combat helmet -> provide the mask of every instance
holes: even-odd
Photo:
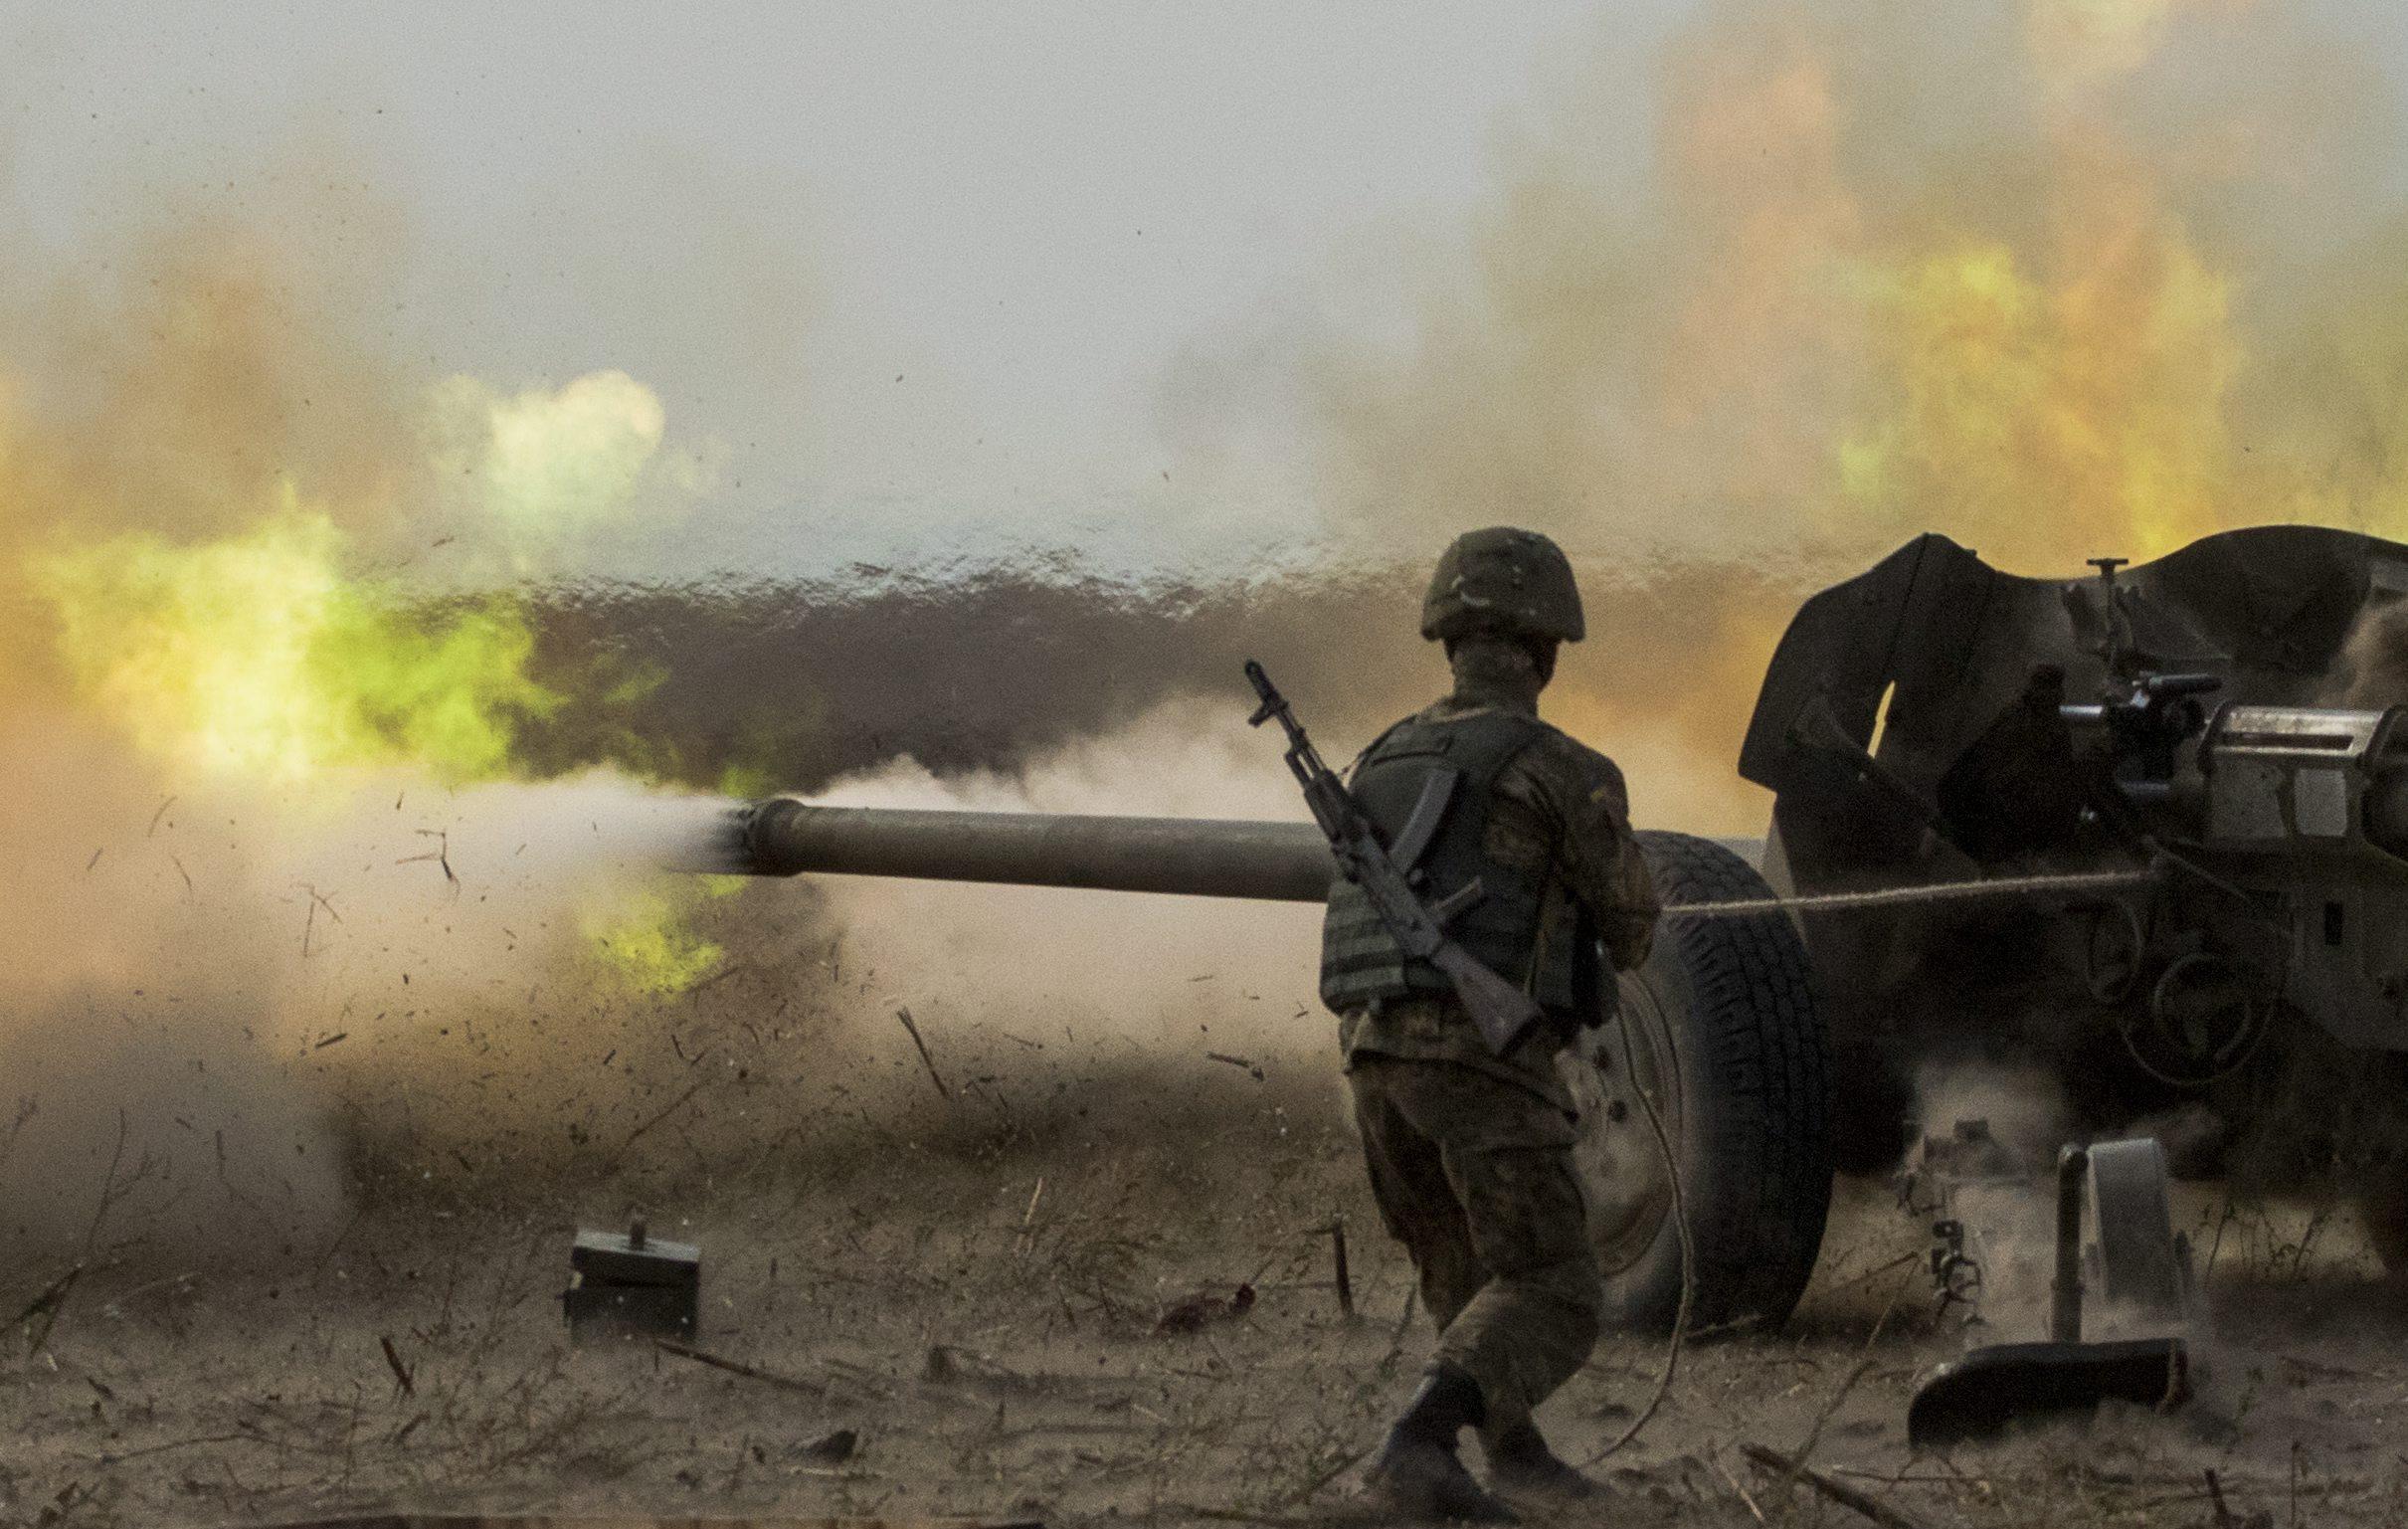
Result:
[[[1511,527],[1493,527],[1467,532],[1456,538],[1441,556],[1425,599],[1420,630],[1427,641],[1453,640],[1478,630],[1568,642],[1579,642],[1584,636],[1583,613],[1572,567],[1562,548],[1544,534]]]

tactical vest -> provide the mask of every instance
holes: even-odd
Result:
[[[1582,922],[1576,901],[1541,868],[1536,874],[1492,860],[1483,844],[1497,782],[1512,760],[1548,730],[1537,718],[1490,710],[1448,723],[1407,720],[1389,730],[1366,752],[1350,783],[1353,793],[1426,902],[1437,902],[1477,878],[1483,894],[1449,923],[1447,932],[1478,961],[1556,1014],[1570,1018],[1593,993],[1593,977],[1581,969]],[[1341,1013],[1381,1000],[1452,992],[1450,980],[1424,961],[1409,961],[1359,887],[1342,877],[1333,881],[1325,921],[1320,991],[1325,1005]],[[1435,828],[1417,845],[1400,843],[1430,780],[1440,770],[1453,773],[1453,784]]]

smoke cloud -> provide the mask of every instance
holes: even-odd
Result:
[[[1612,27],[1570,55],[1501,137],[1493,191],[1466,225],[1386,242],[1248,332],[1197,350],[1164,393],[1182,436],[1233,457],[1286,430],[1302,438],[1332,540],[1424,557],[1463,526],[1504,521],[1542,528],[1571,549],[1604,620],[1560,686],[1564,714],[1632,765],[1638,813],[1737,828],[1762,804],[1723,789],[1757,679],[1798,598],[1927,530],[1944,531],[2017,573],[2071,573],[2089,556],[2152,557],[2227,525],[2294,519],[2399,532],[2398,434],[2408,349],[2395,292],[2403,225],[2389,156],[2396,97],[2342,7],[1994,1],[1928,13],[1895,7],[1715,0],[1679,31],[1656,64],[1647,151],[1603,127],[1626,116]]]
[[[540,770],[521,756],[519,733],[567,699],[527,670],[534,640],[521,597],[491,586],[448,600],[399,574],[416,548],[458,542],[457,568],[522,572],[592,523],[674,508],[696,486],[653,395],[622,372],[513,391],[405,366],[370,321],[396,218],[355,193],[333,190],[240,223],[189,215],[135,234],[73,280],[22,284],[0,309],[0,737],[13,790],[0,841],[13,868],[0,917],[1,1199],[11,1267],[103,1257],[140,1239],[190,1250],[274,1247],[324,1232],[366,1182],[348,1155],[366,1120],[427,1112],[412,1090],[352,1092],[382,1058],[510,1015],[548,987],[609,997],[695,975],[709,955],[653,890],[670,804],[601,756]],[[417,1074],[415,1093],[473,1093],[470,1064],[454,1057]]]

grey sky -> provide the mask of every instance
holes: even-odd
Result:
[[[719,454],[718,488],[691,521],[579,544],[585,567],[601,572],[803,571],[861,559],[921,564],[1058,548],[1107,566],[1200,563],[1224,568],[1314,544],[1318,488],[1280,397],[1246,408],[1316,328],[1376,335],[1401,315],[1418,274],[1474,270],[1462,238],[1505,183],[1500,148],[1523,125],[1577,132],[1582,163],[1644,174],[1665,39],[1707,0],[1362,0],[1358,3],[911,3],[907,0],[783,5],[181,3],[77,7],[0,0],[0,235],[19,285],[109,257],[127,230],[195,211],[298,224],[293,181],[339,180],[398,213],[391,227],[289,228],[295,247],[428,377],[468,372],[507,392],[620,367],[660,393],[672,444]],[[2175,123],[2159,140],[2179,153],[2197,100],[2248,100],[2295,127],[2336,110],[2362,117],[2346,164],[2268,163],[2213,217],[2270,224],[2245,243],[2262,253],[2387,224],[2408,183],[2395,147],[2408,14],[2395,0],[2291,0],[2286,27],[2222,27],[2127,104]],[[1851,0],[1832,9],[1869,34],[1910,23],[1913,0]],[[2316,288],[2278,275],[2252,289],[2261,303]],[[2297,56],[2251,51],[2267,35]]]
[[[720,438],[730,451],[717,508],[668,545],[626,543],[603,559],[662,570],[759,558],[793,568],[852,557],[977,555],[1000,537],[1144,561],[1165,551],[1223,563],[1258,537],[1310,537],[1302,480],[1277,462],[1229,465],[1196,482],[1162,427],[1164,381],[1188,348],[1274,324],[1282,308],[1321,301],[1367,250],[1457,224],[1485,187],[1497,135],[1568,56],[1630,72],[1630,118],[1599,131],[1643,134],[1647,68],[1684,0],[1598,8],[1561,0],[1489,8],[1433,0],[1373,4],[806,4],[739,6],[219,4],[16,10],[5,170],[20,231],[53,256],[105,248],[131,187],[208,210],[241,210],[295,164],[356,177],[406,214],[395,322],[430,365],[516,387],[620,366],[662,393],[672,439]]]

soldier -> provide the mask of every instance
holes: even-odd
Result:
[[[1583,615],[1569,560],[1548,537],[1495,527],[1461,535],[1441,558],[1423,608],[1422,637],[1443,643],[1455,679],[1450,696],[1388,729],[1357,761],[1350,784],[1359,801],[1391,843],[1433,769],[1460,776],[1440,828],[1409,870],[1434,900],[1477,879],[1483,893],[1449,930],[1479,961],[1535,997],[1553,1022],[1506,1056],[1489,1051],[1443,974],[1405,958],[1362,892],[1348,880],[1334,884],[1325,926],[1321,995],[1335,1013],[1372,1186],[1389,1232],[1408,1248],[1439,1342],[1433,1363],[1368,1472],[1376,1505],[1401,1517],[1511,1520],[1511,1511],[1474,1481],[1456,1454],[1461,1430],[1477,1430],[1497,1489],[1584,1497],[1596,1488],[1546,1444],[1531,1411],[1584,1363],[1598,1335],[1602,1292],[1572,1159],[1574,1109],[1553,1061],[1578,1027],[1608,1017],[1614,988],[1598,957],[1623,970],[1645,959],[1659,908],[1628,825],[1624,781],[1610,760],[1538,719],[1537,698],[1553,674],[1559,644],[1583,638]]]

